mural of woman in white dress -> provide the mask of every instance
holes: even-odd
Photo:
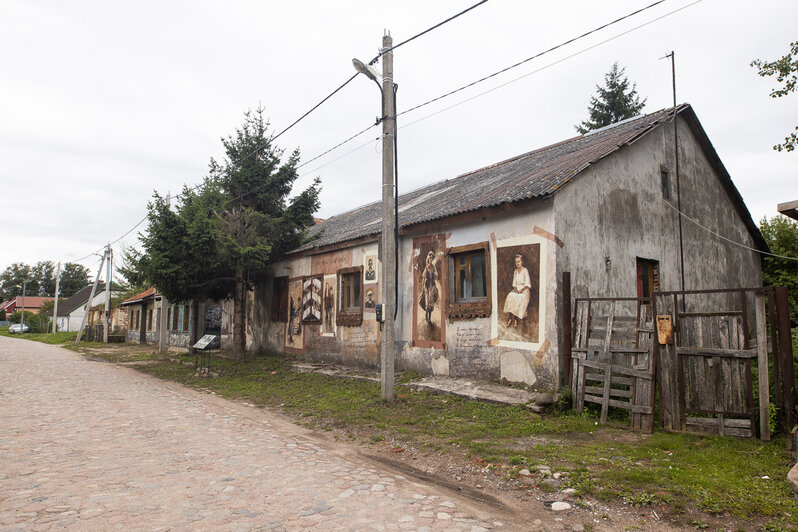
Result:
[[[505,324],[506,327],[518,328],[518,321],[526,318],[531,295],[531,281],[529,273],[527,269],[524,265],[524,257],[520,254],[515,254],[515,269],[513,273],[512,291],[507,294],[503,310],[507,317]]]

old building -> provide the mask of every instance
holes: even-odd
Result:
[[[210,301],[198,302],[195,306],[191,303],[170,303],[167,307],[167,331],[166,343],[172,350],[185,351],[200,337],[205,334],[212,334],[218,336],[220,340],[212,347],[229,348],[232,344],[232,301]],[[126,337],[128,341],[153,344],[158,341],[160,328],[160,317],[162,298],[156,289],[152,287],[121,302],[119,306],[120,323],[124,320],[126,327]],[[199,319],[195,319],[195,313]]]
[[[766,246],[740,196],[689,104],[678,107],[678,169],[674,155],[673,109],[667,109],[578,136],[403,195],[399,203],[397,367],[432,374],[480,377],[525,382],[541,389],[557,389],[564,374],[562,351],[562,273],[571,272],[572,297],[603,296],[647,297],[652,291],[681,289],[683,254],[685,289],[761,286],[759,253],[733,243],[765,251]],[[380,326],[375,319],[375,307],[382,299],[379,261],[380,203],[373,203],[325,220],[311,230],[316,239],[296,250],[273,268],[271,281],[253,293],[248,310],[248,346],[296,353],[313,360],[374,367],[379,365]]]

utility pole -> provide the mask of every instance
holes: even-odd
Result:
[[[52,334],[55,334],[57,331],[57,323],[58,299],[60,282],[61,270],[61,264],[62,263],[58,262],[56,277],[55,291],[54,296],[53,319],[53,325]]]
[[[664,57],[670,58],[672,65],[672,82],[673,104],[673,124],[675,171],[677,196],[678,223],[680,258],[681,282],[681,291],[685,292],[685,275],[683,234],[682,219],[682,210],[680,188],[680,172],[678,142],[677,111],[676,88],[675,61],[675,51],[670,51],[672,52]],[[686,312],[685,298],[683,294],[682,299],[682,312]]]
[[[86,305],[79,330],[76,339],[75,344],[78,345],[81,339],[84,327],[88,318],[91,307],[91,304],[97,288],[103,265],[107,255],[107,249],[101,257],[99,267]]]
[[[382,86],[383,108],[382,126],[383,131],[382,146],[382,222],[381,235],[383,296],[385,321],[382,334],[381,357],[381,398],[387,401],[394,401],[394,376],[396,346],[395,341],[396,291],[396,243],[395,210],[394,141],[396,116],[393,69],[392,37],[384,34],[382,51]]]
[[[22,294],[21,309],[22,307],[21,314],[21,332],[24,328],[24,319],[25,305],[25,301],[26,287],[27,279],[24,279],[22,285]]]
[[[110,318],[111,286],[111,280],[112,272],[111,268],[112,254],[112,250],[109,243],[106,248],[107,263],[106,264],[106,289],[105,294],[104,317],[103,340],[104,343],[108,343],[108,339],[110,323]]]

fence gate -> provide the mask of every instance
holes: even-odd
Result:
[[[571,356],[571,381],[574,392],[573,408],[582,413],[586,401],[601,404],[601,422],[606,423],[609,406],[630,411],[632,428],[653,432],[654,377],[655,369],[651,348],[654,329],[651,308],[646,300],[634,298],[584,298],[574,300],[573,346],[570,350]]]
[[[769,425],[770,383],[774,384],[776,403],[782,410],[782,415],[790,419],[793,415],[783,409],[793,411],[795,394],[791,350],[788,369],[779,350],[776,307],[773,288],[668,292],[657,292],[652,295],[657,331],[653,344],[658,370],[660,424],[665,430],[688,431],[733,436],[756,437],[758,425],[760,437],[766,440],[770,438]],[[775,349],[771,371],[768,364],[768,340]],[[768,336],[768,310],[766,300],[770,302],[771,337]],[[759,391],[755,404],[755,389]]]

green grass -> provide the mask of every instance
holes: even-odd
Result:
[[[226,398],[246,400],[257,405],[280,408],[307,426],[322,429],[341,429],[344,433],[374,444],[390,439],[433,452],[457,451],[482,464],[507,465],[510,471],[545,463],[554,470],[569,472],[567,484],[576,489],[578,496],[610,501],[625,501],[632,506],[664,506],[676,514],[691,506],[712,514],[729,514],[738,518],[786,519],[789,526],[798,527],[798,513],[785,477],[791,465],[784,438],[769,442],[657,432],[649,436],[622,429],[596,425],[593,417],[568,413],[539,416],[522,407],[485,404],[452,396],[432,395],[397,384],[397,399],[392,405],[381,400],[379,383],[292,372],[286,366],[284,358],[268,356],[240,365],[223,358],[212,358],[211,371],[221,374],[218,379],[195,379],[193,368],[167,362],[139,366],[142,371],[195,388],[212,391]]]
[[[13,334],[8,334],[8,327],[0,328],[0,336],[4,336],[14,338],[20,338],[50,344],[62,344],[74,341],[77,335],[77,332],[59,332],[54,334],[50,333],[35,333]]]

